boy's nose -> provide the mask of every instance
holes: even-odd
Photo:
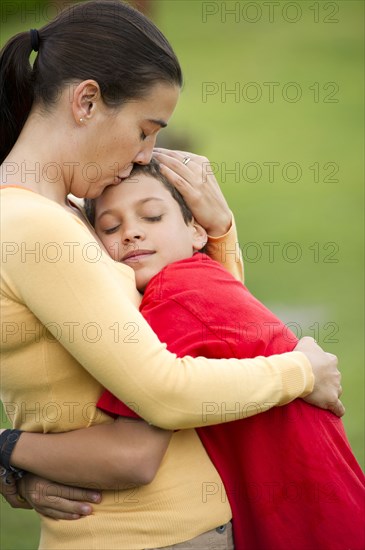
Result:
[[[135,228],[129,228],[124,231],[123,236],[123,243],[128,244],[132,243],[136,241],[139,241],[144,239],[144,232]]]

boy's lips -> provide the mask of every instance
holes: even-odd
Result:
[[[132,262],[136,262],[144,256],[148,256],[152,255],[156,252],[152,250],[148,250],[139,249],[135,250],[132,250],[128,252],[122,257],[121,262],[131,261]]]

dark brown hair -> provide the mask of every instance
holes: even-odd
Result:
[[[126,3],[116,0],[94,0],[89,2],[73,5],[61,12],[55,19],[38,30],[39,48],[33,67],[29,60],[32,48],[30,31],[20,33],[10,39],[0,53],[0,164],[4,160],[14,145],[28,116],[34,101],[40,104],[47,110],[56,102],[65,85],[92,79],[98,82],[104,103],[110,107],[118,107],[127,100],[144,98],[151,86],[159,82],[182,86],[182,73],[178,60],[166,38],[149,19]]]
[[[146,165],[135,164],[129,178],[132,178],[139,174],[149,175],[160,181],[169,192],[179,205],[184,221],[188,225],[193,219],[193,215],[179,191],[174,187],[160,171],[158,162],[153,158],[150,163]],[[95,204],[97,199],[85,199],[85,212],[90,223],[94,226],[95,224]]]

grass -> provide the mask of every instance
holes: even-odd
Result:
[[[364,409],[363,218],[363,40],[363,3],[356,1],[318,2],[297,1],[302,13],[296,24],[286,21],[283,15],[294,18],[294,12],[285,12],[286,2],[281,2],[270,23],[268,13],[262,8],[261,18],[255,23],[247,21],[256,14],[243,11],[246,2],[240,2],[240,14],[224,16],[224,6],[231,9],[237,2],[201,2],[197,0],[158,0],[153,3],[156,21],[173,45],[181,61],[185,76],[185,84],[179,105],[168,130],[170,138],[189,145],[192,150],[205,155],[214,163],[225,194],[235,214],[246,265],[247,284],[256,295],[287,321],[295,321],[301,333],[313,336],[329,351],[338,354],[343,375],[344,401],[347,411],[344,421],[353,450],[360,463],[364,464]],[[1,504],[1,549],[6,550],[35,549],[38,541],[38,525],[33,513],[14,511]],[[40,21],[22,21],[16,15],[2,30],[2,41],[18,30],[41,26]],[[224,93],[224,87],[239,90],[239,97]],[[208,5],[218,13],[202,19]],[[302,96],[296,103],[289,100],[298,89]],[[276,163],[274,175],[270,175],[268,163]],[[203,97],[204,89],[217,92]],[[253,103],[254,93],[263,95]],[[323,22],[326,17],[339,22]],[[316,4],[317,13],[309,8]],[[339,13],[331,14],[337,5]],[[270,85],[274,95],[269,99]],[[236,174],[228,173],[238,167]]]

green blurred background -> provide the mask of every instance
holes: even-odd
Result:
[[[186,81],[179,105],[161,143],[203,154],[209,158],[235,215],[246,268],[246,282],[251,291],[286,321],[297,334],[314,336],[323,347],[339,356],[344,388],[343,401],[347,410],[344,421],[351,445],[360,463],[364,465],[364,347],[363,250],[364,82],[363,78],[364,2],[354,0],[278,2],[203,2],[196,0],[153,0],[144,3],[153,19],[170,40],[182,64]],[[57,1],[20,1],[2,1],[1,12],[1,44],[18,31],[40,27],[58,11]],[[36,549],[38,540],[38,521],[33,512],[14,511],[1,502],[1,548],[5,550]]]

